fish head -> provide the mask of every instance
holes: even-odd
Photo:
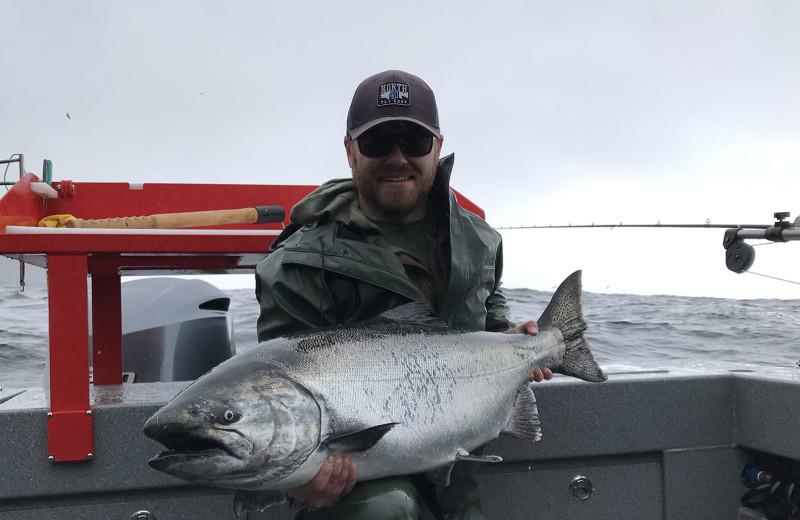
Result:
[[[320,408],[311,393],[298,383],[283,375],[273,367],[251,362],[230,364],[226,362],[191,384],[151,417],[145,424],[144,434],[164,445],[167,449],[149,461],[150,467],[197,484],[240,489],[269,489],[271,484],[281,481],[294,472],[318,446],[320,441]]]

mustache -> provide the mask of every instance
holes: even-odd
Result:
[[[358,176],[366,180],[375,180],[393,177],[404,177],[409,176],[420,177],[422,176],[422,172],[410,166],[405,166],[401,167],[394,167],[381,169],[370,174],[366,174],[356,167],[351,169],[354,176]]]
[[[381,177],[388,177],[407,176],[412,175],[416,176],[420,176],[421,172],[414,168],[410,166],[403,166],[405,167],[391,168],[384,169],[379,172]]]

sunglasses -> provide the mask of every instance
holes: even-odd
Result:
[[[419,132],[407,131],[397,133],[381,132],[369,132],[362,135],[357,138],[358,147],[361,154],[369,158],[380,158],[389,155],[397,145],[405,157],[421,157],[430,153],[432,149],[435,137],[433,135]]]

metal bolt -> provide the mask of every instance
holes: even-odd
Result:
[[[86,456],[86,460],[91,460],[93,459],[93,455],[92,453],[88,453]]]
[[[91,417],[93,413],[92,410],[87,410],[85,413],[85,414],[87,417]]]
[[[48,455],[48,461],[52,463],[52,462],[56,461],[54,460],[54,456],[50,455],[49,457]]]
[[[593,486],[591,480],[584,476],[578,475],[571,481],[569,488],[574,499],[581,501],[587,500],[593,492]]]
[[[47,415],[47,419],[52,419],[54,416],[55,415],[51,412],[48,412]]]

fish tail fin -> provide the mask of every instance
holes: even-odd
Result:
[[[583,316],[581,298],[581,270],[573,273],[564,280],[558,288],[538,321],[540,329],[554,327],[560,330],[565,342],[565,354],[560,364],[551,368],[556,372],[593,382],[605,381],[607,377],[596,362],[583,334],[587,327]]]

